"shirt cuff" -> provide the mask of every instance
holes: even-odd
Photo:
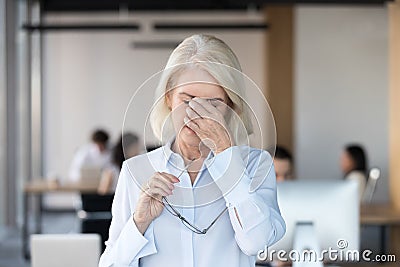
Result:
[[[224,150],[224,151],[211,158],[206,161],[207,168],[211,176],[222,192],[228,205],[236,206],[247,199],[251,181],[246,169],[246,158],[249,161],[249,151],[243,151],[243,156],[239,146],[234,146]],[[245,159],[243,159],[244,155]]]
[[[154,238],[153,223],[150,224],[146,231],[144,235],[140,233],[133,219],[133,214],[129,220],[124,227],[120,234],[116,247],[117,256],[116,258],[118,263],[124,266],[130,266],[131,262],[152,254],[157,253],[157,250],[155,246]]]

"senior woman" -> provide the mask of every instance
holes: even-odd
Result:
[[[159,149],[126,160],[123,165],[117,187],[112,209],[113,216],[106,249],[101,257],[99,266],[183,266],[222,266],[239,267],[254,266],[258,252],[278,241],[285,234],[285,224],[280,214],[276,198],[276,180],[271,157],[266,151],[239,144],[245,137],[239,129],[244,127],[246,136],[252,131],[249,115],[245,105],[243,87],[239,78],[231,74],[242,69],[233,51],[222,41],[212,36],[194,35],[184,40],[171,54],[156,91],[156,103],[150,116],[150,122],[155,136],[162,140],[168,138],[166,144]],[[172,129],[172,138],[168,137],[167,129]]]

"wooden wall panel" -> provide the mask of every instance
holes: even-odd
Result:
[[[392,205],[400,211],[400,129],[400,0],[394,2],[389,4],[389,88],[389,168],[389,178],[390,194]],[[400,226],[390,228],[390,252],[395,254],[397,259],[400,255]]]
[[[293,59],[294,43],[293,5],[272,5],[266,7],[265,12],[266,16],[266,20],[269,26],[267,37],[267,59],[266,72],[267,90],[266,95],[274,115],[277,133],[277,143],[286,147],[293,152],[293,114],[294,110],[293,91],[293,68],[294,64]]]
[[[389,94],[389,160],[390,158],[389,167],[389,172],[391,199],[393,205],[400,210],[400,0],[394,2],[389,4],[389,87],[390,85]]]

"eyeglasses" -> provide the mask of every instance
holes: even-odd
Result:
[[[169,203],[165,197],[163,197],[163,201],[164,206],[168,212],[174,216],[179,218],[184,226],[186,226],[188,229],[197,234],[206,234],[209,230],[217,221],[223,214],[228,208],[226,207],[222,210],[220,214],[214,219],[208,227],[201,230],[200,228],[192,224],[184,217]]]
[[[167,211],[172,215],[180,219],[183,225],[193,232],[197,234],[206,234],[209,230],[226,211],[227,211],[228,207],[225,207],[219,214],[211,223],[208,227],[201,230],[201,229],[192,224],[175,209],[168,201],[166,197],[163,197],[163,204]],[[177,178],[179,178],[190,166],[193,162],[195,160],[192,160],[182,171],[178,176]]]

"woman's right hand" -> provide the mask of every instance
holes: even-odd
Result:
[[[147,188],[142,191],[136,206],[135,212],[133,216],[133,219],[139,231],[144,234],[146,230],[152,221],[160,215],[164,207],[162,200],[162,197],[172,195],[172,191],[174,188],[174,183],[180,182],[176,176],[163,172],[157,172],[147,181]]]

